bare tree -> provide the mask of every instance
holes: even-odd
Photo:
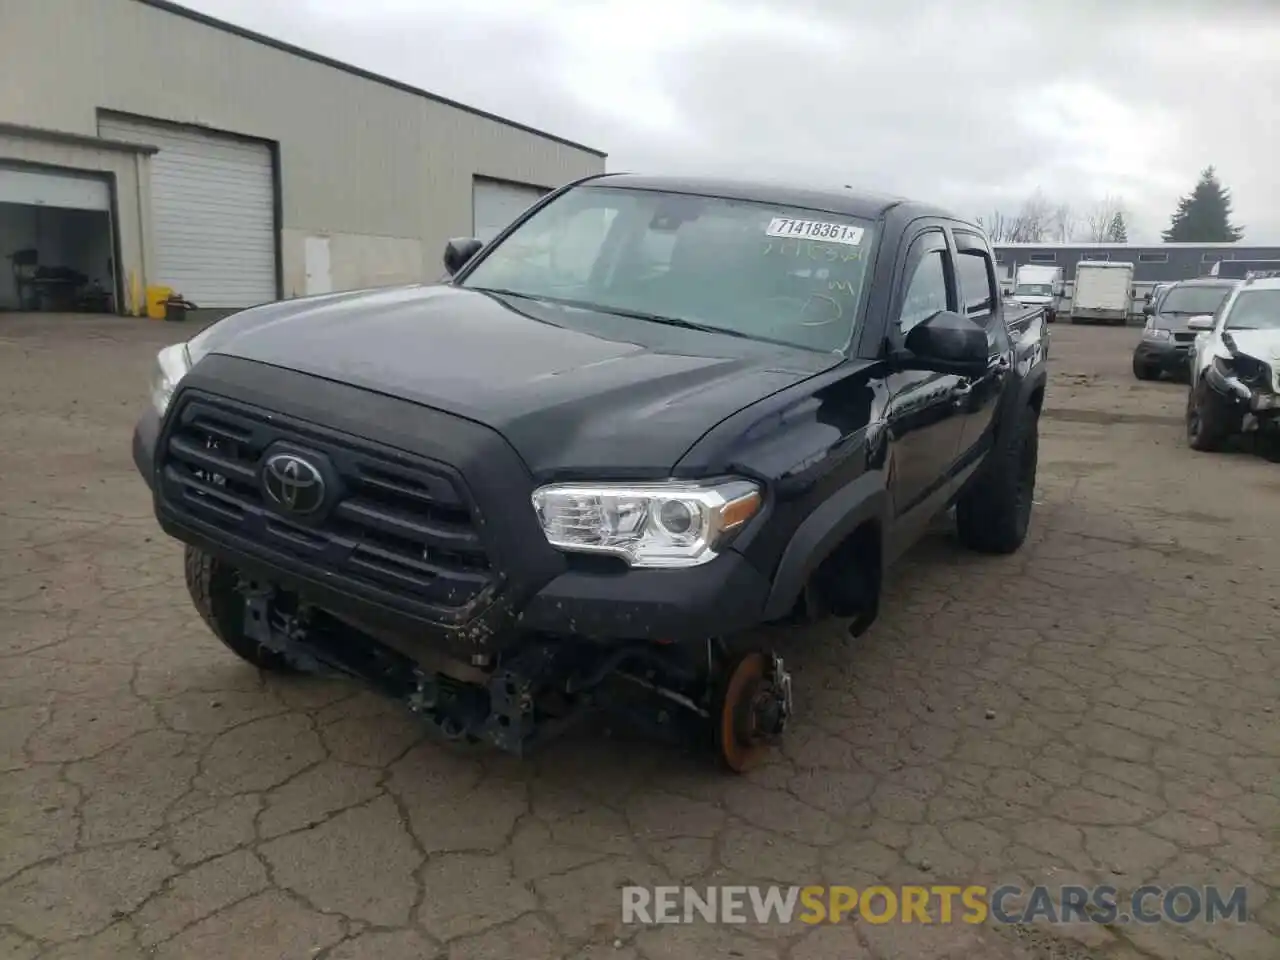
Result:
[[[1044,242],[1052,231],[1052,207],[1042,192],[1038,189],[1025,200],[1010,227],[1009,238],[1011,242],[1034,243]]]
[[[1052,222],[1053,238],[1056,242],[1067,243],[1074,239],[1077,227],[1077,219],[1071,206],[1065,203],[1061,203],[1054,207],[1052,214]]]
[[[1110,194],[1092,205],[1085,217],[1085,225],[1088,241],[1093,242],[1108,242],[1111,238],[1112,226],[1118,215],[1122,221],[1128,220],[1128,212],[1122,197]]]
[[[992,243],[1000,243],[1009,241],[1009,218],[1001,211],[996,209],[989,215],[977,217],[977,223],[984,231]]]

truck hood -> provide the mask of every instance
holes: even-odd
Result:
[[[1228,330],[1236,345],[1237,351],[1269,364],[1275,369],[1280,368],[1280,330]]]
[[[1155,326],[1161,329],[1165,329],[1175,333],[1184,333],[1189,332],[1188,323],[1193,317],[1201,314],[1187,313],[1173,313],[1161,312],[1155,318]]]
[[[663,477],[706,431],[736,411],[840,363],[840,356],[535,301],[488,294],[445,285],[403,287],[285,301],[247,310],[218,322],[201,335],[200,350],[259,362],[366,389],[471,419],[498,431],[517,449],[539,481],[558,476],[614,474],[622,478]]]

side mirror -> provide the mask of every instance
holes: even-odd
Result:
[[[1190,318],[1187,322],[1187,329],[1194,331],[1207,331],[1213,329],[1214,319],[1213,315],[1200,315]]]
[[[912,328],[905,338],[906,356],[901,357],[905,367],[967,376],[980,374],[986,370],[989,354],[987,333],[985,327],[952,311],[943,310],[933,314]]]
[[[1150,301],[1150,297],[1148,296],[1147,300],[1144,304],[1142,310],[1143,315],[1148,316],[1153,315],[1154,311],[1153,305]]]
[[[454,238],[447,241],[443,256],[443,264],[450,277],[454,276],[482,248],[483,244],[480,240],[473,238]]]
[[[1060,297],[1064,295],[1065,291],[1065,284],[1058,282],[1053,285],[1052,292],[1053,296]]]

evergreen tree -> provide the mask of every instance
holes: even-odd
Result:
[[[1118,210],[1115,214],[1110,223],[1107,230],[1107,241],[1114,243],[1128,243],[1127,228],[1123,212]]]
[[[1243,230],[1230,223],[1231,209],[1230,191],[1221,186],[1213,166],[1209,166],[1202,172],[1199,180],[1191,193],[1179,200],[1177,208],[1171,218],[1170,226],[1162,235],[1164,242],[1186,242],[1199,243],[1222,242],[1237,242],[1243,235]]]

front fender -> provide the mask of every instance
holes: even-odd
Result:
[[[1047,384],[1047,370],[1043,363],[1037,363],[1026,374],[1019,379],[1018,388],[1016,392],[1016,405],[1020,408],[1033,404],[1033,399],[1038,392],[1043,392]]]
[[[773,579],[764,614],[766,620],[778,619],[790,611],[814,571],[846,538],[865,522],[876,522],[884,532],[891,518],[891,502],[883,471],[871,471],[861,475],[846,485],[816,508],[798,527],[784,550]],[[883,565],[883,554],[877,560]]]

